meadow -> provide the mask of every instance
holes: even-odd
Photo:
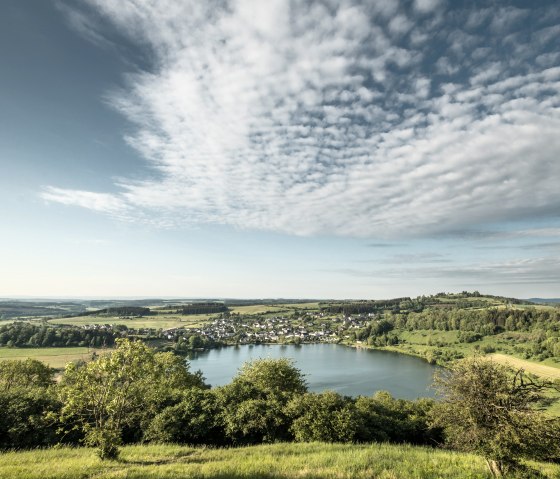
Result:
[[[41,361],[56,369],[63,369],[68,362],[82,360],[86,361],[90,359],[93,353],[99,354],[104,354],[112,350],[110,349],[99,349],[84,347],[45,348],[16,348],[0,347],[0,360],[23,360],[29,358]]]
[[[475,455],[404,445],[373,444],[279,443],[279,444],[223,449],[197,448],[174,445],[159,445],[127,446],[122,448],[121,458],[116,461],[100,461],[92,448],[64,448],[18,452],[8,452],[0,455],[0,477],[14,479],[70,479],[79,478],[176,479],[188,477],[194,478],[235,479],[275,479],[306,478],[313,479],[332,478],[347,479],[486,479],[491,477],[483,458]],[[546,463],[530,463],[531,467],[538,469],[544,478],[560,478],[560,466]],[[514,477],[528,477],[522,474]]]
[[[241,314],[244,315],[272,313],[292,313],[298,310],[313,311],[319,310],[319,302],[311,302],[309,303],[298,303],[276,304],[257,304],[253,305],[231,306],[230,309],[231,313]]]
[[[516,344],[528,340],[529,334],[508,332],[484,337],[478,341],[470,343],[464,343],[458,342],[459,331],[416,330],[418,331],[398,331],[399,338],[405,342],[394,346],[387,346],[382,349],[418,356],[424,358],[430,358],[434,352],[456,351],[466,357],[472,356],[476,352],[488,347],[497,352],[486,355],[495,361],[518,369],[520,368],[542,379],[556,381],[560,380],[560,363],[557,358],[549,358],[544,361],[521,358],[514,348]],[[547,406],[548,413],[560,417],[560,392],[551,391],[547,395],[553,402]]]
[[[155,329],[190,328],[195,328],[201,326],[217,315],[191,315],[169,314],[163,314],[155,316],[147,316],[136,318],[131,318],[100,316],[81,316],[48,320],[52,324],[77,326],[94,325],[103,325],[107,324],[114,325],[123,325],[135,329]]]

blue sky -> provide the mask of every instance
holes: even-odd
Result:
[[[363,1],[265,1],[93,0],[75,1],[5,0],[0,7],[0,215],[0,296],[113,296],[380,298],[469,290],[523,297],[560,295],[560,6],[558,2],[409,0]]]

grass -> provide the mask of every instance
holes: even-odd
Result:
[[[496,353],[487,355],[493,359],[493,360],[502,364],[506,364],[514,368],[520,369],[521,368],[528,372],[547,379],[560,379],[560,367],[555,367],[541,364],[503,354]]]
[[[291,444],[262,445],[242,448],[218,449],[197,448],[172,445],[127,446],[123,448],[120,460],[102,462],[95,455],[93,450],[84,448],[65,448],[19,452],[8,452],[0,455],[0,477],[15,479],[71,479],[78,478],[177,479],[181,478],[248,479],[330,478],[351,479],[486,479],[490,477],[483,459],[474,455],[403,445],[372,444],[366,445],[309,443],[305,444]],[[531,464],[549,478],[560,478],[560,466],[549,464]]]
[[[50,320],[49,322],[53,324],[78,326],[91,325],[102,325],[106,324],[119,325],[124,325],[129,328],[140,329],[168,329],[181,327],[188,328],[193,328],[201,326],[214,316],[210,315],[181,315],[165,314],[167,315],[149,316],[139,318],[125,319],[117,317],[81,316],[76,317]]]
[[[38,360],[47,363],[51,368],[62,369],[68,362],[76,360],[86,360],[90,358],[92,353],[103,354],[112,350],[108,349],[98,349],[83,347],[47,348],[14,348],[0,347],[0,360],[18,360],[30,358]]]
[[[481,340],[470,343],[458,343],[458,331],[444,331],[426,330],[406,331],[398,330],[398,337],[406,342],[387,349],[422,356],[429,351],[450,349],[460,352],[466,357],[474,354],[478,350],[482,350],[486,345],[496,349],[496,360],[503,362],[505,358],[511,358],[511,365],[524,368],[528,372],[548,378],[558,378],[557,373],[560,373],[560,364],[550,358],[543,362],[531,359],[527,360],[518,357],[519,353],[515,351],[516,346],[523,345],[530,346],[531,333],[515,332],[508,332],[490,336],[485,336]]]
[[[230,312],[245,315],[269,313],[280,313],[291,314],[297,310],[304,311],[319,311],[319,302],[310,302],[308,303],[297,303],[275,304],[262,304],[238,306],[234,306],[230,307]]]
[[[514,368],[522,368],[527,372],[545,379],[560,380],[560,364],[551,359],[542,362],[519,358],[514,350],[515,345],[524,342],[528,333],[504,333],[493,336],[488,336],[479,341],[471,343],[457,343],[458,331],[417,330],[412,332],[406,331],[399,331],[399,338],[406,341],[406,343],[382,348],[388,350],[417,356],[425,358],[428,352],[438,350],[453,350],[461,352],[465,357],[472,356],[476,350],[476,346],[480,349],[486,346],[491,346],[499,352],[486,355],[494,360],[503,364],[508,364]],[[556,416],[560,416],[560,392],[553,391],[546,395],[554,400],[546,409],[547,413]]]

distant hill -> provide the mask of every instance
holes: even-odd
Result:
[[[539,304],[558,303],[560,303],[560,298],[529,298],[528,301]]]

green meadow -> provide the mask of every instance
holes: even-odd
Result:
[[[147,316],[129,319],[120,317],[94,316],[79,316],[70,318],[54,319],[48,322],[52,324],[80,326],[91,325],[103,325],[107,324],[114,325],[123,325],[135,329],[167,329],[183,327],[184,328],[195,328],[203,325],[216,315],[190,315],[166,314],[155,316]]]
[[[102,461],[95,455],[94,450],[85,448],[65,448],[19,452],[8,452],[0,455],[0,477],[14,479],[67,479],[84,478],[107,479],[111,478],[146,479],[212,478],[217,479],[284,479],[299,478],[320,479],[324,478],[357,479],[484,479],[491,478],[483,458],[473,455],[405,445],[367,444],[281,443],[239,448],[217,449],[164,445],[127,446],[122,448],[121,458],[117,461]],[[560,466],[542,463],[531,463],[532,467],[539,470],[544,478],[560,478]],[[528,476],[522,474],[514,477],[522,478]]]
[[[99,354],[103,354],[111,350],[109,349],[97,349],[85,347],[42,348],[18,348],[0,347],[0,360],[23,360],[29,358],[41,361],[56,369],[63,369],[68,362],[79,360],[86,360],[90,359],[93,353]]]

